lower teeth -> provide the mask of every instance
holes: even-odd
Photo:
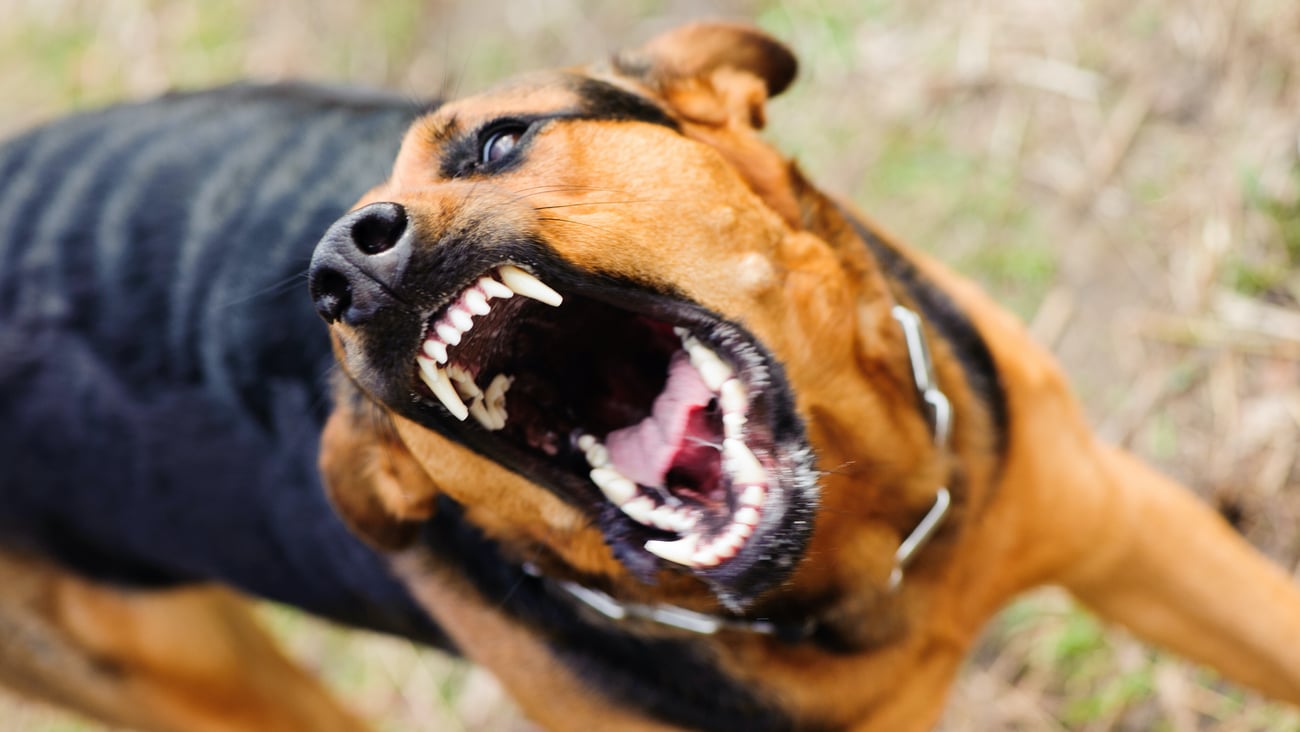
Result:
[[[592,434],[571,437],[571,443],[583,451],[591,468],[590,477],[605,497],[633,521],[646,527],[678,533],[680,538],[671,541],[650,539],[643,545],[646,551],[666,561],[692,568],[700,568],[716,566],[734,557],[745,544],[759,522],[761,505],[766,493],[767,474],[755,455],[742,440],[728,437],[724,442],[724,464],[735,488],[741,491],[737,498],[739,506],[728,527],[707,540],[692,531],[699,522],[699,518],[683,506],[682,500],[662,486],[649,487],[663,499],[657,502],[646,490],[621,474],[609,460],[608,449]]]

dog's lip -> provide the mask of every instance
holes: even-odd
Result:
[[[425,326],[415,357],[415,397],[438,412],[438,430],[463,442],[493,460],[587,508],[615,552],[633,572],[648,579],[657,558],[711,580],[729,599],[741,599],[783,577],[802,551],[815,498],[816,481],[802,424],[793,416],[793,397],[776,363],[745,330],[680,297],[599,276],[505,261],[486,267],[424,318]],[[629,479],[619,467],[636,472],[627,460],[611,460],[600,435],[575,430],[569,434],[570,449],[591,469],[584,475],[527,454],[527,449],[494,436],[509,422],[511,374],[474,374],[457,364],[456,351],[504,300],[518,313],[524,300],[555,308],[555,318],[562,318],[569,298],[590,300],[635,316],[656,319],[673,327],[695,379],[709,389],[719,406],[718,432],[721,472],[727,483],[725,512],[682,505],[661,483]],[[606,430],[603,437],[630,430],[626,424],[622,430]]]

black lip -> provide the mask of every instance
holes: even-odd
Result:
[[[649,286],[604,274],[584,272],[534,244],[494,251],[489,259],[480,256],[475,263],[457,261],[460,277],[440,277],[435,298],[426,309],[405,311],[403,327],[387,329],[394,335],[402,333],[400,345],[391,337],[369,347],[370,378],[379,388],[369,389],[397,412],[534,482],[587,513],[602,531],[613,552],[634,575],[649,583],[663,566],[691,572],[705,581],[724,603],[738,609],[785,578],[800,560],[810,534],[818,498],[817,479],[803,424],[794,407],[794,399],[780,363],[742,325],[719,316],[667,286]],[[771,439],[773,485],[769,487],[769,505],[780,509],[766,511],[763,522],[737,556],[714,567],[689,570],[660,560],[641,548],[655,531],[635,524],[605,500],[596,487],[583,475],[554,464],[499,438],[472,420],[458,421],[418,387],[415,359],[427,326],[459,293],[496,267],[508,263],[523,264],[562,294],[582,297],[690,330],[696,337],[737,364],[751,393],[751,408],[761,414]],[[433,288],[408,288],[403,299],[410,303]]]

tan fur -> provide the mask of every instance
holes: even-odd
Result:
[[[659,126],[574,120],[538,135],[520,169],[472,182],[438,180],[439,140],[454,125],[466,130],[496,117],[573,105],[561,76],[537,75],[435,111],[409,133],[390,179],[365,200],[399,202],[432,242],[488,211],[494,227],[540,238],[581,270],[671,287],[750,329],[784,363],[825,475],[815,533],[805,560],[788,583],[759,602],[776,604],[794,598],[831,597],[820,618],[867,649],[848,655],[737,633],[704,641],[731,675],[779,702],[798,721],[859,730],[921,730],[934,724],[947,687],[982,625],[1015,594],[1040,583],[1061,582],[1103,616],[1279,698],[1300,703],[1300,591],[1189,493],[1129,457],[1095,441],[1051,356],[1029,339],[1021,326],[963,279],[915,251],[893,244],[966,313],[989,346],[1004,386],[1010,415],[1005,462],[997,465],[991,420],[944,341],[932,338],[936,370],[956,414],[950,450],[937,450],[915,400],[905,346],[888,310],[902,293],[891,285],[833,204],[758,135],[764,99],[780,89],[782,61],[768,38],[730,26],[691,26],[656,39],[615,66],[585,72],[645,95],[675,114],[684,135]],[[560,576],[596,576],[619,597],[721,611],[704,584],[665,569],[658,587],[643,586],[610,556],[599,533],[582,513],[521,477],[404,418],[393,416],[398,441],[384,445],[423,466],[431,480],[403,488],[404,499],[421,506],[437,485],[466,507],[467,516],[516,557],[544,552],[560,560],[545,569]],[[583,692],[529,635],[437,574],[410,570],[407,575],[419,597],[469,654],[501,675],[531,716],[556,729],[596,728],[609,710]],[[963,478],[944,537],[925,550],[896,595],[886,588],[894,550],[956,469]],[[589,717],[556,717],[556,708],[591,710]],[[337,328],[343,342],[364,336]]]
[[[128,592],[87,582],[53,566],[24,556],[0,553],[0,669],[0,682],[40,699],[93,716],[111,724],[158,732],[302,732],[361,732],[368,728],[343,708],[310,676],[284,656],[259,626],[244,601],[224,589],[201,587],[161,592]]]

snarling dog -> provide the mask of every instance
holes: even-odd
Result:
[[[245,126],[182,156],[158,152],[124,169],[116,160],[149,126],[92,116],[6,150],[3,175],[77,158],[109,128],[138,130],[96,152],[94,173],[4,196],[4,418],[24,429],[4,440],[3,531],[17,567],[49,567],[97,595],[26,606],[46,635],[125,674],[154,672],[132,724],[162,728],[279,728],[325,729],[305,716],[314,698],[294,673],[273,662],[260,680],[239,677],[240,664],[209,663],[196,683],[181,655],[216,658],[240,636],[214,630],[209,644],[145,656],[93,612],[114,583],[156,588],[212,578],[328,616],[449,646],[493,670],[530,716],[551,729],[928,729],[939,715],[946,688],[983,623],[1015,594],[1041,583],[1061,583],[1102,616],[1278,698],[1300,703],[1300,591],[1187,491],[1092,436],[1051,358],[980,291],[816,189],[759,135],[766,101],[793,81],[796,61],[782,45],[749,28],[705,23],[670,32],[605,64],[528,76],[422,113],[397,102],[236,90],[123,111],[170,130],[208,121],[203,104],[242,110]],[[390,174],[310,248],[301,233],[363,183],[356,172],[393,153],[395,126],[407,127]],[[326,495],[358,540],[338,530],[300,462],[316,453],[295,442],[324,419],[316,400],[331,357],[339,363],[318,459]],[[313,315],[275,287],[309,260],[310,295],[330,334],[305,322]],[[239,724],[196,702],[207,682],[244,707]],[[121,184],[132,187],[66,223],[66,207]],[[158,589],[130,597],[165,616]],[[279,719],[261,699],[288,688]],[[182,700],[190,717],[165,717]]]
[[[533,716],[558,729],[625,729],[643,723],[707,729],[923,729],[933,724],[950,680],[982,624],[1013,595],[1039,583],[1061,583],[1102,616],[1269,694],[1300,702],[1300,592],[1187,491],[1092,436],[1052,359],[983,294],[945,268],[896,242],[812,185],[760,136],[765,100],[791,83],[796,62],[782,45],[747,29],[701,24],[666,34],[606,65],[528,76],[421,117],[407,133],[391,176],[327,233],[312,258],[311,287],[348,380],[325,434],[325,480],[343,505],[380,505],[383,512],[346,511],[355,525],[407,531],[434,559],[403,558],[403,576],[464,652],[494,668]]]

